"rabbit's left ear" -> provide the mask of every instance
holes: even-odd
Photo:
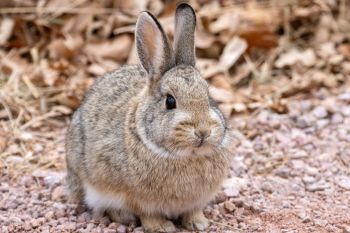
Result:
[[[196,17],[195,13],[193,9],[189,4],[183,3],[178,6],[176,10],[175,17],[174,45],[175,59],[177,65],[183,64],[186,65],[195,66],[195,56],[194,39],[194,35],[196,23]]]
[[[164,73],[175,65],[175,61],[173,53],[173,50],[163,29],[156,18],[152,14],[148,12],[142,12],[139,17],[136,24],[136,46],[139,58],[142,65],[147,72],[151,80],[158,78]]]

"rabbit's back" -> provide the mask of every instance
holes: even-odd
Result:
[[[127,105],[130,100],[139,93],[146,83],[146,75],[140,66],[136,65],[129,65],[108,73],[102,77],[98,78],[87,93],[81,105],[74,115],[68,131],[67,140],[67,165],[81,177],[91,179],[91,172],[102,171],[108,179],[108,167],[104,169],[96,169],[96,166],[100,167],[112,163],[115,170],[122,169],[122,161],[125,156],[124,139],[124,122],[128,109]]]

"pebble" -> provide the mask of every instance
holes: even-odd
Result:
[[[275,175],[280,177],[283,178],[287,179],[289,177],[290,173],[290,169],[286,166],[282,166],[280,167],[276,169],[275,169],[274,173]]]
[[[309,100],[302,100],[301,102],[300,100],[300,105],[301,109],[305,112],[310,110],[311,108],[311,101]]]
[[[66,213],[64,209],[57,209],[55,212],[55,217],[58,219],[66,216]]]
[[[327,220],[319,219],[315,219],[314,222],[316,226],[320,226],[323,227],[327,225],[328,221]]]
[[[218,193],[215,198],[215,202],[218,203],[216,204],[224,202],[227,198],[227,196],[225,192],[222,191]]]
[[[286,209],[291,207],[290,203],[287,201],[283,200],[282,203],[282,207]]]
[[[316,106],[318,107],[314,108],[312,112],[314,116],[318,118],[319,119],[326,118],[328,114],[326,109],[322,106]]]
[[[311,221],[310,217],[309,216],[305,211],[301,210],[302,211],[297,212],[297,216],[302,220],[302,223],[307,223]]]
[[[343,116],[339,113],[335,113],[334,115],[333,113],[331,120],[332,124],[339,124],[343,122]]]
[[[316,182],[318,183],[313,183],[309,185],[306,186],[306,190],[311,192],[322,191],[330,187],[329,186],[327,183],[321,182]]]
[[[306,175],[307,176],[302,177],[304,178],[302,179],[305,184],[311,184],[315,182],[316,182],[316,178],[315,177]]]
[[[229,212],[233,212],[235,209],[235,205],[230,201],[225,201],[224,204],[224,208]]]
[[[338,178],[337,177],[336,182],[338,185],[339,186],[344,189],[349,190],[350,190],[350,178],[346,176],[343,176]]]
[[[229,197],[237,197],[239,194],[240,190],[246,188],[247,184],[247,180],[243,178],[234,177],[230,177],[232,178],[226,179],[223,183],[223,187],[225,194]]]
[[[345,106],[340,109],[342,110],[340,110],[343,115],[343,116],[348,117],[350,116],[350,106]]]
[[[329,123],[329,120],[327,119],[319,119],[321,120],[317,120],[316,125],[317,129],[321,129],[325,128],[325,125],[326,127]]]
[[[269,193],[273,193],[274,192],[274,188],[272,184],[269,182],[264,182],[260,185],[262,186],[260,187],[262,191]]]
[[[233,202],[237,208],[241,208],[245,205],[244,204],[243,200],[239,199],[233,199]]]
[[[61,201],[63,198],[65,194],[64,192],[64,188],[61,184],[61,186],[58,186],[52,191],[51,198],[53,201]]]
[[[350,233],[350,225],[346,225],[348,226],[343,226],[343,233]]]
[[[30,222],[30,223],[33,228],[37,228],[39,225],[40,224],[38,220],[36,219],[32,219]]]
[[[49,220],[53,219],[54,215],[55,215],[54,212],[55,211],[49,211],[45,213],[44,217]]]
[[[313,125],[313,121],[312,118],[306,115],[301,115],[303,116],[297,117],[296,122],[296,126],[299,128],[303,128],[301,129],[309,127]]]
[[[339,100],[346,101],[350,101],[350,91],[345,91],[345,92],[339,95],[338,98]]]
[[[123,225],[119,225],[116,229],[117,233],[126,233],[127,231],[127,227]],[[109,225],[109,228],[113,230],[114,229],[116,228],[111,228]]]

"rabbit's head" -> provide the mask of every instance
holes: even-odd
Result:
[[[138,108],[136,113],[137,131],[142,140],[150,150],[161,156],[170,156],[177,157],[215,154],[217,150],[224,147],[227,142],[227,132],[223,116],[209,96],[207,83],[201,76],[195,65],[194,35],[196,19],[193,9],[188,4],[182,4],[177,7],[175,18],[174,49],[170,44],[168,39],[157,19],[148,12],[141,13],[136,26],[136,45],[139,58],[143,67],[146,71],[148,78],[148,83],[143,92],[142,98],[138,104]]]

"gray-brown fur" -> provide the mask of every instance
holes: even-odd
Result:
[[[175,230],[174,226],[167,218],[182,216],[184,226],[193,230],[202,230],[208,225],[208,221],[202,213],[202,209],[216,193],[226,175],[229,163],[229,153],[227,149],[229,137],[224,118],[208,95],[208,86],[196,68],[187,64],[174,66],[174,53],[163,42],[162,46],[149,44],[151,40],[147,40],[140,27],[145,24],[144,20],[157,20],[144,14],[138,22],[136,33],[139,55],[142,65],[125,66],[98,79],[87,93],[80,107],[74,114],[67,135],[66,143],[67,177],[68,188],[76,199],[90,203],[90,207],[98,209],[104,207],[114,221],[128,222],[135,215],[140,218],[143,225],[147,232],[171,232]],[[168,110],[165,106],[165,99],[169,94],[175,97],[177,105],[176,109]],[[106,207],[96,199],[96,205],[90,201],[94,200],[96,190],[103,201],[116,205],[122,204],[122,208]],[[157,22],[145,22],[155,30],[163,31]],[[204,139],[199,137],[196,131],[206,131],[209,136]],[[180,6],[184,13],[193,11],[187,4]],[[157,53],[146,54],[150,51],[150,46],[157,46]],[[154,33],[164,42],[164,33]],[[167,67],[170,63],[174,67]]]
[[[176,10],[175,25],[174,41],[175,55],[175,60],[177,65],[181,64],[195,66],[195,59],[194,38],[194,34],[196,22],[196,17],[194,12],[192,8],[187,7],[187,4],[180,4]]]

